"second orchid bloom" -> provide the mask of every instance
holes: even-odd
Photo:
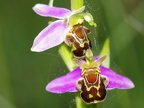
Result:
[[[83,50],[85,50],[89,48],[90,44],[89,39],[86,38],[88,37],[83,35],[87,35],[90,31],[90,30],[83,26],[83,22],[85,21],[89,23],[92,26],[96,27],[96,25],[93,21],[93,17],[89,13],[85,13],[83,12],[85,7],[83,7],[78,10],[71,11],[67,9],[63,8],[49,6],[44,4],[36,4],[33,8],[33,9],[38,15],[46,17],[51,17],[59,19],[55,21],[49,25],[38,34],[34,41],[31,51],[40,52],[44,51],[60,44],[63,42],[64,42],[68,45],[73,47],[74,51],[73,49],[74,56],[79,57],[84,56],[84,54]],[[81,45],[77,45],[77,41],[81,40]],[[74,50],[78,47],[81,51]],[[86,41],[87,44],[83,44],[83,41]],[[79,56],[78,52],[82,53]],[[82,35],[79,33],[83,33]],[[74,34],[75,32],[75,36]],[[74,45],[73,43],[74,41]]]

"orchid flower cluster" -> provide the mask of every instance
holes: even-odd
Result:
[[[92,26],[96,27],[96,22],[95,24],[92,15],[89,13],[84,12],[85,7],[84,6],[81,8],[77,10],[71,11],[69,9],[51,6],[50,6],[43,4],[36,4],[33,8],[34,11],[39,15],[45,17],[51,17],[59,19],[55,21],[42,30],[37,36],[34,41],[31,51],[40,52],[44,51],[51,48],[61,44],[61,43],[65,42],[66,45],[70,46],[72,50],[71,51],[74,56],[74,57],[73,61],[79,66],[73,70],[65,75],[57,78],[53,80],[46,86],[46,90],[50,92],[56,93],[75,92],[79,91],[82,99],[85,103],[89,104],[94,103],[101,102],[105,99],[107,94],[107,90],[111,90],[116,88],[119,89],[130,89],[134,87],[134,85],[132,81],[128,78],[124,76],[115,73],[115,72],[108,68],[103,66],[102,63],[105,60],[106,56],[98,57],[100,56],[93,57],[91,41],[88,37],[89,32],[91,31],[82,24],[86,21]]]

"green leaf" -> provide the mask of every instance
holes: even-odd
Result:
[[[108,67],[110,66],[110,53],[109,42],[109,38],[107,38],[105,42],[101,51],[100,56],[102,56],[106,55],[107,57],[106,58],[102,63],[103,66]]]

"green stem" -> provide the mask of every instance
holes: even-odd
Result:
[[[73,57],[73,56],[69,48],[67,47],[69,46],[65,46],[67,45],[63,43],[63,44],[60,45],[59,49],[59,53],[61,56],[61,57],[69,70],[71,71],[76,67],[72,59]]]
[[[73,56],[69,48],[64,44],[62,44],[61,46],[60,44],[59,53],[61,56],[66,65],[69,70],[73,70],[75,66],[74,62],[72,60]],[[84,103],[79,95],[79,92],[77,92],[76,95],[76,108],[96,108],[97,106],[97,104],[94,104],[88,105]],[[71,0],[71,10],[77,10],[82,7],[84,2],[82,1],[84,0]]]
[[[54,0],[50,0],[49,2],[49,6],[53,6],[53,4]]]
[[[84,103],[79,95],[79,91],[77,94],[76,92],[76,98],[75,96],[76,104],[76,108],[96,108],[97,106],[97,104],[94,104],[88,105]],[[77,10],[83,6],[84,2],[83,0],[71,0],[71,10]]]
[[[62,44],[59,49],[59,52],[66,65],[70,71],[74,69],[75,65],[76,64],[72,61],[73,57],[73,56],[69,48],[64,44]],[[85,104],[79,95],[79,92],[76,93],[76,99],[75,97],[76,101],[76,108],[98,108],[101,107],[97,104],[91,104],[89,105]],[[84,1],[82,0],[71,0],[71,10],[77,10],[83,6]]]
[[[84,2],[84,0],[71,0],[71,10],[77,10],[83,6]]]

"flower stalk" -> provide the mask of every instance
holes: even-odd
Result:
[[[84,3],[84,1],[82,0],[71,0],[71,10],[76,10],[82,7]]]
[[[76,108],[96,108],[96,104],[92,105],[88,105],[84,103],[79,95],[79,93],[76,93],[75,101],[76,103]],[[76,10],[80,8],[84,5],[84,1],[82,0],[71,0],[71,10]],[[92,107],[93,106],[95,107]]]
[[[69,70],[70,71],[72,71],[76,66],[72,60],[73,56],[69,48],[68,49],[68,45],[67,47],[64,43],[60,45],[59,50],[58,50],[61,57]]]
[[[76,108],[97,108],[97,104],[94,104],[88,105],[83,102],[79,94],[80,93],[76,93],[75,101],[76,103]],[[84,5],[84,1],[82,0],[71,0],[71,10],[76,10],[80,8]],[[68,67],[70,67],[69,65]],[[96,28],[96,25],[95,26]],[[63,59],[64,59],[64,58],[63,57]],[[66,64],[67,64],[67,63],[66,62]]]

